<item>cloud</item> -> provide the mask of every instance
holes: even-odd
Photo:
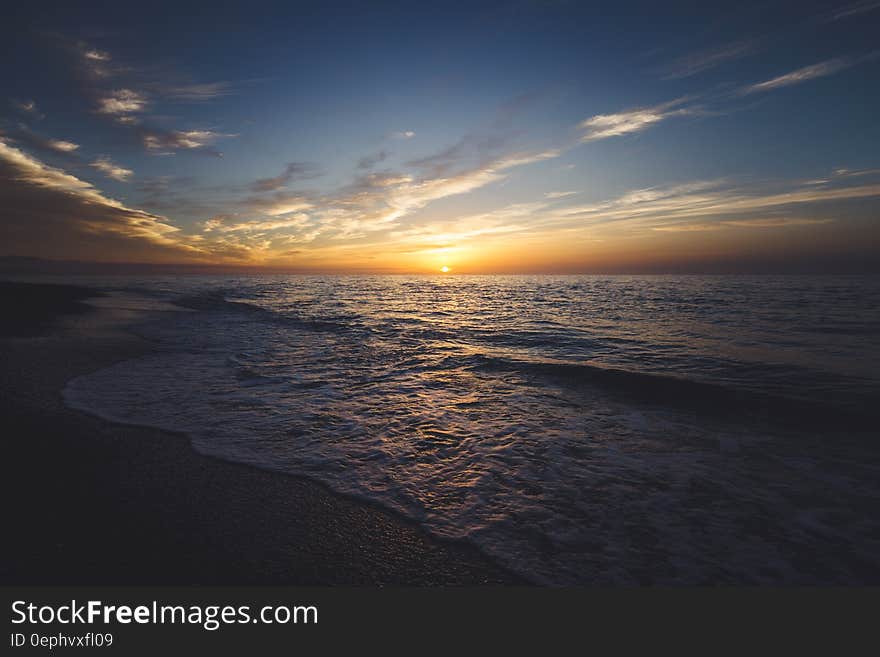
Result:
[[[585,131],[579,141],[588,142],[641,132],[670,118],[698,114],[707,114],[706,110],[687,103],[692,98],[682,98],[651,107],[634,109],[610,114],[596,115],[581,122],[578,126]],[[801,68],[780,76],[742,88],[732,95],[745,95],[769,91],[794,85],[813,79],[831,75],[856,65],[876,59],[880,56],[880,51],[874,51],[857,57],[839,57]],[[691,71],[696,72],[716,63],[747,54],[754,46],[744,40],[697,58],[678,70],[678,77],[683,77]]]
[[[225,186],[220,189],[199,187],[197,178],[189,175],[181,176],[139,176],[134,185],[134,193],[128,198],[136,198],[138,206],[154,212],[195,219],[218,214],[222,208],[228,207],[230,201],[226,193],[234,193],[234,188]]]
[[[777,77],[746,87],[741,93],[748,94],[773,90],[802,83],[817,78],[829,76],[863,62],[875,58],[877,53],[871,54],[856,58],[852,57],[838,57],[819,63],[807,66]]]
[[[651,230],[663,232],[699,232],[723,230],[733,227],[758,228],[779,228],[795,226],[818,225],[833,223],[833,219],[782,217],[772,218],[751,218],[710,223],[686,223],[657,226]]]
[[[198,256],[200,250],[178,237],[178,229],[162,217],[128,207],[118,201],[105,196],[90,184],[59,169],[47,165],[0,139],[0,204],[4,209],[4,221],[0,227],[4,254],[10,255],[32,255],[36,253],[46,257],[83,258],[98,260],[122,260],[128,258],[139,258],[147,261],[191,259]]]
[[[315,200],[313,213],[322,223],[321,230],[328,239],[353,239],[377,232],[395,229],[403,219],[437,200],[468,193],[505,179],[510,169],[556,157],[556,151],[540,151],[502,155],[486,163],[457,172],[438,176],[426,175],[419,176],[392,172],[375,173],[362,176],[352,185],[336,195]]]
[[[203,102],[226,96],[232,93],[231,85],[227,82],[214,82],[212,83],[197,83],[163,86],[157,87],[158,93],[165,98],[176,101],[197,102]]]
[[[309,215],[302,213],[296,213],[281,219],[263,220],[253,220],[235,223],[227,223],[229,217],[225,216],[214,217],[202,223],[204,232],[218,231],[222,233],[239,232],[258,232],[262,233],[287,228],[303,228],[309,225],[310,221]]]
[[[424,207],[428,202],[449,196],[466,193],[504,179],[509,169],[549,159],[558,155],[556,151],[543,151],[534,153],[522,153],[503,156],[477,167],[454,175],[413,179],[406,176],[399,176],[388,182],[388,178],[383,178],[383,186],[390,187],[390,192],[384,199],[385,203],[400,212],[400,216],[418,208]]]
[[[760,228],[815,225],[832,223],[835,220],[827,218],[809,218],[787,217],[781,217],[777,218],[762,218],[746,219],[721,222],[726,225],[744,227],[756,227]]]
[[[581,122],[578,126],[586,131],[581,138],[582,143],[640,132],[669,118],[690,114],[693,110],[679,106],[685,101],[683,98],[649,108],[635,109],[608,115],[596,115]]]
[[[256,180],[251,186],[252,191],[258,192],[273,191],[285,186],[287,184],[296,180],[303,180],[316,178],[322,175],[319,169],[312,164],[305,162],[289,162],[278,176]]]
[[[40,112],[35,101],[31,99],[28,100],[13,100],[12,105],[16,110],[32,119],[40,120],[46,117]]]
[[[830,15],[830,20],[839,20],[871,11],[880,8],[880,1],[876,0],[863,0],[839,8]]]
[[[368,237],[400,230],[405,219],[434,201],[471,192],[504,179],[513,168],[556,157],[557,151],[545,151],[503,154],[479,165],[438,176],[388,171],[368,173],[357,177],[353,183],[333,193],[317,196],[283,193],[255,196],[245,200],[235,218],[227,217],[203,225],[203,230],[211,234],[234,235],[237,242],[251,246],[253,257],[268,257],[279,248],[289,249],[291,244],[310,244],[310,249],[329,248],[332,243],[337,248],[343,248],[340,244],[360,242]]]
[[[529,230],[530,225],[527,219],[548,206],[541,202],[512,204],[492,211],[446,221],[434,222],[409,228],[401,231],[396,231],[391,234],[392,240],[398,243],[409,244],[409,252],[427,252],[452,248],[470,240],[484,236],[515,233]]]
[[[120,74],[127,69],[114,63],[110,53],[91,46],[87,43],[81,41],[72,43],[63,37],[58,37],[63,48],[73,55],[73,60],[78,71],[83,78],[90,83],[99,82]]]
[[[358,169],[368,169],[372,168],[377,164],[387,159],[388,155],[388,151],[382,150],[373,154],[365,156],[359,159],[357,166]]]
[[[558,199],[563,198],[574,195],[580,193],[577,191],[559,191],[555,192],[547,192],[544,194],[545,198],[552,199]]]
[[[693,76],[719,66],[725,63],[743,58],[753,54],[758,50],[756,40],[744,39],[725,44],[721,46],[687,55],[678,59],[672,63],[663,79],[679,79]]]
[[[9,141],[13,141],[26,147],[54,155],[71,155],[81,147],[79,145],[68,140],[58,139],[45,136],[32,130],[23,124],[20,124],[8,132],[6,138]]]
[[[466,135],[450,146],[436,153],[406,162],[406,166],[418,169],[424,177],[441,177],[456,171],[460,171],[481,166],[495,160],[510,148],[510,138],[506,135],[493,133],[485,135]]]
[[[829,224],[835,220],[826,216],[804,216],[805,207],[850,199],[880,197],[880,184],[821,189],[800,187],[800,182],[739,188],[724,180],[695,181],[672,186],[631,190],[613,199],[586,205],[559,207],[557,199],[510,205],[493,211],[445,220],[424,219],[402,220],[432,200],[478,188],[504,178],[503,162],[541,161],[537,153],[532,158],[511,156],[482,169],[477,169],[449,179],[421,180],[393,179],[390,173],[369,177],[350,189],[350,196],[317,200],[314,207],[291,224],[303,224],[283,236],[291,243],[309,244],[308,253],[326,252],[339,242],[382,253],[426,254],[457,249],[477,240],[534,239],[539,236],[577,235],[577,239],[601,240],[608,234],[649,237],[654,231],[673,233],[777,229]],[[240,223],[234,224],[242,238],[274,223]]]
[[[14,103],[16,107],[22,111],[29,113],[37,112],[36,103],[32,99],[27,101],[22,101]]]
[[[520,166],[527,165],[552,159],[559,157],[563,152],[559,149],[550,149],[544,151],[528,153],[513,154],[499,158],[492,166],[499,169],[507,169]]]
[[[146,109],[148,101],[146,96],[139,92],[129,89],[117,89],[103,96],[98,99],[98,112],[103,114],[116,115],[122,115],[142,112]]]
[[[69,141],[61,140],[56,140],[52,139],[47,142],[50,148],[59,152],[66,153],[72,152],[78,149],[79,145]]]
[[[416,136],[415,132],[411,130],[407,130],[405,131],[401,131],[392,133],[392,137],[396,139],[410,139]]]
[[[838,168],[833,171],[833,175],[836,177],[856,177],[867,176],[880,175],[880,169],[858,169]]]
[[[246,211],[259,213],[270,217],[274,217],[290,213],[303,211],[313,207],[313,202],[301,194],[293,194],[280,192],[267,196],[252,197],[245,200],[243,205]]]
[[[147,67],[130,66],[118,62],[109,52],[82,41],[72,41],[62,36],[54,35],[55,40],[69,56],[81,86],[81,91],[96,107],[98,113],[112,117],[115,122],[125,125],[135,125],[138,121],[133,115],[146,111],[149,105],[162,101],[175,102],[204,102],[229,95],[233,92],[232,84],[225,81],[202,82],[190,80],[188,76],[166,66],[153,63]]]
[[[653,227],[652,230],[660,232],[699,232],[714,231],[722,229],[723,225],[720,223],[705,223],[701,224],[695,223],[684,223],[680,224],[676,224],[657,226]]]
[[[134,171],[127,169],[114,164],[109,158],[103,157],[98,159],[90,165],[101,172],[109,178],[122,182],[127,181],[132,175]]]
[[[709,219],[711,224],[722,223],[729,226],[753,226],[804,225],[803,214],[788,215],[790,211],[807,205],[854,199],[880,197],[880,184],[837,187],[785,187],[773,190],[749,190],[730,186],[723,181],[698,181],[693,183],[663,188],[651,188],[631,191],[615,199],[590,205],[556,209],[546,217],[549,223],[588,226],[598,226],[616,224],[626,225],[632,229],[644,229],[677,231],[696,230]],[[767,218],[767,214],[774,214],[772,225]],[[687,224],[697,225],[688,229]]]
[[[284,215],[295,212],[311,208],[311,203],[298,197],[284,199],[280,199],[265,208],[264,211],[267,215],[274,216]]]
[[[85,59],[90,61],[103,62],[111,61],[111,57],[109,53],[95,49],[86,49],[82,54]]]
[[[210,154],[221,157],[222,153],[209,147],[218,140],[238,136],[233,134],[225,134],[207,130],[165,131],[153,128],[146,128],[141,130],[143,145],[147,150],[156,154],[170,154],[177,150],[202,150]]]
[[[107,117],[115,124],[131,130],[149,152],[155,155],[167,155],[179,150],[196,150],[219,157],[223,154],[211,147],[217,140],[237,136],[207,129],[174,130],[155,126],[157,118],[147,115],[160,102],[205,102],[231,93],[231,84],[221,81],[203,83],[191,81],[163,67],[135,68],[118,63],[110,53],[83,42],[71,42],[61,37],[57,37],[63,48],[74,57],[82,92],[94,106],[97,114]]]
[[[803,185],[818,186],[833,184],[845,179],[872,176],[880,176],[880,169],[859,169],[837,168],[832,171],[828,177],[815,179],[811,179],[803,181]]]
[[[354,188],[365,188],[369,189],[386,188],[410,183],[414,180],[412,176],[393,172],[383,172],[379,173],[371,173],[360,176],[354,184]]]

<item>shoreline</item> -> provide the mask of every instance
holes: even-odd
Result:
[[[37,319],[18,322],[15,336],[0,336],[2,411],[4,425],[4,482],[8,531],[3,550],[2,580],[6,585],[65,584],[261,584],[358,586],[528,584],[468,543],[436,538],[415,523],[374,504],[338,494],[315,480],[225,461],[195,452],[187,436],[152,428],[114,423],[64,405],[61,390],[71,378],[147,353],[151,345],[124,329],[144,311],[109,306],[83,308],[84,288],[2,283],[0,289],[15,305],[25,292]]]

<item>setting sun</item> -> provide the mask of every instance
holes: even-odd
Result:
[[[450,269],[449,267],[444,265],[444,266],[441,267],[440,271],[443,273],[447,273],[451,270]]]

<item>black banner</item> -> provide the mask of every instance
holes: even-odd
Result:
[[[510,647],[545,653],[570,652],[573,645],[583,654],[600,647],[656,649],[660,646],[687,645],[713,655],[721,647],[749,650],[805,644],[836,651],[870,638],[880,592],[876,589],[824,590],[711,589],[637,590],[491,588],[397,589],[268,588],[149,588],[31,587],[3,589],[6,623],[5,654],[186,654],[291,654],[302,650],[331,651],[373,649],[419,652],[440,648],[465,652],[475,639],[499,649]]]

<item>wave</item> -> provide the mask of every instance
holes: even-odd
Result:
[[[826,389],[819,401],[815,392],[822,387],[822,379],[807,370],[798,372],[797,378],[804,389],[810,383],[810,395],[799,396],[791,392],[792,367],[775,367],[768,363],[738,363],[737,381],[731,384],[695,379],[689,371],[681,375],[639,371],[587,361],[557,360],[531,356],[534,345],[552,344],[561,334],[550,330],[523,330],[512,333],[483,329],[455,332],[415,317],[399,317],[391,322],[370,326],[362,316],[348,315],[329,318],[301,317],[271,309],[242,299],[241,288],[215,288],[202,292],[176,298],[173,303],[193,310],[215,312],[230,312],[262,322],[319,332],[359,334],[357,339],[366,340],[373,334],[399,342],[403,338],[431,343],[432,351],[444,343],[461,347],[466,353],[451,353],[427,362],[417,356],[398,364],[406,368],[408,363],[426,369],[454,369],[462,367],[489,372],[516,371],[529,376],[548,378],[569,388],[597,388],[633,401],[731,419],[746,418],[798,428],[865,430],[876,426],[880,420],[880,398],[867,393],[859,396],[833,388]],[[582,339],[584,351],[597,353],[611,345],[635,351],[638,341],[611,336]],[[772,392],[773,379],[779,380],[781,392]],[[654,345],[652,357],[663,350]],[[756,382],[754,390],[748,386],[750,380]],[[440,311],[429,311],[433,314],[449,315]],[[563,333],[569,328],[558,326]]]
[[[524,360],[501,356],[474,354],[475,368],[490,371],[516,371],[552,379],[570,387],[597,387],[608,393],[614,393],[638,402],[727,418],[749,417],[794,427],[827,428],[861,430],[876,426],[880,419],[880,398],[873,404],[856,403],[852,400],[829,400],[825,403],[722,385],[703,381],[611,368],[589,363],[576,363],[542,360]]]
[[[237,299],[232,300],[228,298],[233,290],[216,289],[197,294],[174,298],[174,304],[189,309],[201,311],[230,312],[237,313],[252,317],[256,320],[286,325],[314,331],[325,331],[343,333],[365,328],[356,317],[330,318],[332,319],[296,317],[280,313],[253,303]]]

